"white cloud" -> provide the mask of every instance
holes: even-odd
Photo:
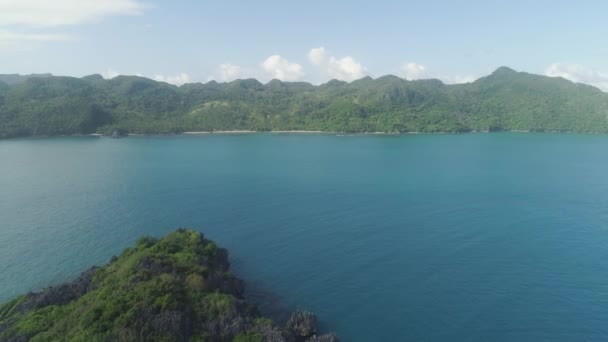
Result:
[[[116,15],[138,15],[142,13],[146,6],[136,0],[51,0],[0,0],[0,26],[16,25],[32,27],[48,27],[70,25],[74,25],[97,20],[107,16]]]
[[[254,68],[246,67],[226,62],[228,63],[221,63],[214,73],[207,77],[207,81],[215,80],[219,82],[229,82],[233,81],[237,79],[252,78],[260,79],[261,77],[265,77],[262,72],[260,67],[258,66]]]
[[[310,50],[307,56],[311,64],[318,66],[325,62],[326,58],[326,52],[324,47],[320,47],[318,48],[314,48]]]
[[[308,54],[308,58],[311,63],[312,64],[320,68],[323,74],[332,78],[347,81],[351,81],[362,78],[368,74],[367,69],[359,62],[352,57],[348,56],[341,58],[337,58],[334,56],[328,56],[328,54],[324,47],[320,47],[311,49]]]
[[[14,32],[7,30],[0,30],[0,43],[9,43],[23,41],[37,42],[56,41],[66,41],[74,39],[69,35],[64,34],[46,33],[24,33]]]
[[[301,79],[304,75],[303,69],[301,65],[296,63],[289,63],[289,61],[279,55],[272,55],[265,60],[262,64],[262,68],[266,74],[273,78],[278,79],[284,81],[297,81]]]
[[[225,63],[220,65],[219,69],[219,80],[225,82],[234,80],[240,77],[242,73],[241,67],[238,65],[236,65],[228,63]]]
[[[480,78],[472,75],[456,75],[454,76],[449,76],[441,77],[440,79],[444,82],[448,84],[454,84],[471,83]]]
[[[115,15],[141,15],[146,6],[137,0],[0,0],[0,43],[23,42],[40,42],[73,40],[72,36],[66,34],[48,31],[49,28],[69,26],[98,21],[105,17]]]
[[[158,74],[154,76],[154,80],[162,82],[164,82],[180,86],[191,81],[191,78],[189,74],[185,73],[179,73],[179,74],[171,76],[158,75]]]
[[[0,41],[20,41],[24,40],[29,41],[63,41],[70,40],[74,38],[69,35],[65,34],[47,33],[39,33],[41,34],[33,33],[24,33],[14,32],[6,30],[0,30]]]
[[[410,80],[415,80],[428,77],[425,65],[418,64],[414,62],[407,62],[402,64],[401,69],[402,74],[405,79]]]
[[[328,67],[327,71],[332,78],[334,78],[346,81],[351,81],[359,79],[363,77],[367,74],[366,68],[360,63],[355,60],[349,56],[339,59],[332,56],[329,60]]]
[[[438,79],[447,84],[453,84],[470,83],[474,81],[478,78],[472,75],[439,75],[431,71],[424,65],[413,62],[405,62],[400,66],[401,76],[405,79],[410,80],[429,79],[433,78]]]
[[[102,77],[106,79],[111,79],[115,77],[120,75],[121,74],[117,71],[111,68],[107,68],[103,73],[102,71]]]
[[[191,82],[191,78],[189,74],[185,73],[181,73],[171,76],[166,76],[160,74],[154,75],[153,79],[160,82],[164,82],[180,86],[180,85]],[[108,68],[103,72],[101,73],[102,77],[106,79],[111,79],[123,74],[116,70],[112,68]],[[136,73],[135,76],[142,77],[147,77],[140,73]]]
[[[578,64],[552,63],[546,70],[545,75],[552,77],[562,77],[574,82],[590,84],[599,88],[604,91],[608,91],[608,73],[601,72]]]

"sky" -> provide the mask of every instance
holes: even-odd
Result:
[[[121,74],[142,76],[179,85],[190,82],[225,81],[253,77],[265,82],[275,78],[285,81],[304,81],[319,84],[335,78],[350,81],[366,76],[377,77],[390,73],[407,79],[438,78],[447,83],[470,82],[502,66],[532,73],[563,77],[573,81],[592,84],[608,92],[608,1],[522,1],[518,0],[422,1],[338,1],[270,1],[202,0],[196,1],[140,0],[0,0],[0,73],[49,73],[78,77],[98,73],[108,78]]]

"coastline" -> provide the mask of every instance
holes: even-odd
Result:
[[[166,135],[192,135],[215,134],[315,134],[338,135],[344,136],[365,135],[388,135],[392,136],[405,135],[426,135],[465,134],[483,134],[506,133],[522,133],[557,134],[604,134],[608,135],[608,132],[600,132],[554,131],[542,131],[520,130],[513,130],[491,131],[482,130],[480,131],[475,130],[462,132],[422,132],[418,131],[404,132],[383,132],[379,131],[373,132],[345,132],[331,131],[309,130],[287,130],[265,131],[243,130],[220,130],[218,131],[189,131],[177,133],[160,134],[147,134],[129,133],[128,136],[143,136]],[[89,136],[104,136],[100,134],[89,134]]]
[[[417,132],[419,131],[393,133],[389,132],[343,132],[329,131],[307,130],[288,130],[266,131],[240,130],[220,130],[216,131],[189,131],[173,133],[128,133],[117,138],[132,137],[157,136],[170,136],[183,135],[187,136],[206,135],[227,135],[250,134],[282,134],[286,135],[293,134],[299,134],[349,136],[389,136],[412,135],[443,135],[488,134],[505,133],[528,134],[579,134],[608,135],[608,132],[587,132],[565,131],[543,131],[517,130],[491,131],[481,131],[453,132]],[[50,135],[16,136],[18,137],[0,137],[0,140],[7,140],[25,138],[40,138],[63,137],[86,137],[111,138],[111,136],[98,133],[90,133],[88,134],[72,134]]]
[[[332,134],[337,132],[326,131],[310,130],[287,130],[265,131],[243,130],[219,130],[215,131],[188,131],[180,133],[175,133],[178,134],[188,135],[211,134],[230,134],[253,133],[271,133],[282,134],[286,133],[290,134],[292,133],[297,134],[301,133],[302,134],[320,134],[327,133]]]
[[[447,132],[422,132],[418,131],[406,132],[383,132],[379,131],[373,132],[345,132],[331,131],[309,130],[285,130],[265,131],[243,130],[218,130],[216,131],[189,131],[174,133],[159,133],[155,134],[129,133],[125,136],[159,136],[182,135],[211,135],[215,134],[219,135],[242,134],[301,134],[324,135],[353,136],[376,135],[398,136],[401,135],[427,135],[466,134],[478,134],[501,133],[558,133],[581,134],[604,134],[599,132],[564,132],[554,131],[538,132],[526,130],[509,130],[492,132],[488,131]],[[88,136],[96,136],[107,137],[100,134],[88,134]]]
[[[232,134],[253,133],[257,133],[257,131],[249,130],[222,130],[218,131],[189,131],[178,133],[175,134],[188,135],[209,134]]]
[[[396,133],[384,132],[344,132],[332,131],[310,130],[285,130],[265,131],[243,130],[218,130],[216,131],[188,131],[176,133],[154,133],[150,134],[134,133],[129,133],[125,136],[154,136],[177,135],[196,135],[227,134],[312,134],[335,135],[347,136],[360,135],[406,135],[411,134],[422,135],[426,134],[430,135],[441,134],[456,134],[479,133],[488,133],[475,131],[467,132],[400,132]],[[88,134],[85,136],[98,136],[105,137],[105,135],[96,133],[94,134]]]

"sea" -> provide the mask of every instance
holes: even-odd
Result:
[[[72,279],[90,266],[104,264],[143,235],[161,236],[179,227],[194,228],[229,250],[233,271],[247,282],[247,298],[259,305],[263,312],[274,317],[293,309],[315,311],[323,331],[335,331],[343,341],[608,341],[608,135],[511,133],[376,135],[296,134],[257,133],[156,136],[136,136],[120,139],[97,137],[65,137],[0,140],[0,301]]]

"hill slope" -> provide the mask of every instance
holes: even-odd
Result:
[[[44,75],[21,77],[0,74],[0,137],[70,134],[109,133],[116,129],[133,133],[177,133],[187,131],[241,130],[314,130],[344,132],[457,132],[497,130],[563,131],[568,132],[608,132],[608,94],[590,86],[573,83],[567,80],[524,73],[501,67],[490,75],[468,84],[447,85],[438,80],[409,81],[393,76],[385,76],[375,79],[368,77],[349,83],[334,80],[319,86],[301,82],[290,83],[276,80],[263,84],[252,78],[225,83],[187,84],[179,87],[137,76],[120,76],[106,81],[98,75],[75,78]]]
[[[60,341],[201,341],[339,341],[333,334],[316,336],[314,315],[302,312],[294,313],[284,329],[280,329],[270,320],[260,316],[255,307],[243,300],[244,283],[230,273],[226,250],[220,248],[197,232],[180,229],[159,240],[151,238],[141,238],[134,247],[126,249],[119,257],[113,257],[109,265],[89,269],[72,282],[19,297],[0,307],[0,341]]]

